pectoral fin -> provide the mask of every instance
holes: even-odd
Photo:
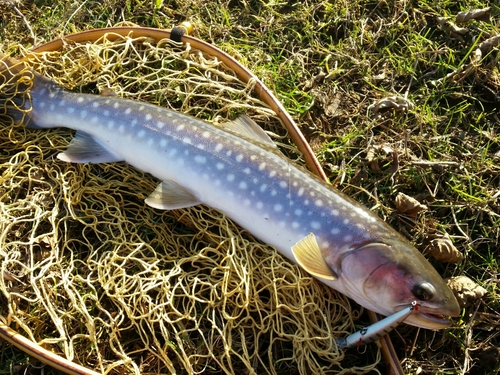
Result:
[[[158,185],[154,192],[149,195],[145,202],[149,206],[160,209],[167,210],[189,207],[197,205],[201,203],[196,197],[180,185],[173,181],[164,181]]]
[[[334,271],[330,268],[324,259],[314,234],[311,233],[299,241],[291,248],[294,255],[299,265],[303,267],[307,272],[314,276],[329,280],[336,280],[338,277]]]
[[[100,163],[122,161],[123,159],[105,148],[99,141],[95,140],[91,135],[81,132],[77,132],[67,148],[67,150],[57,155],[59,159],[67,162],[80,163]]]

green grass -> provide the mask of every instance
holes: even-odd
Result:
[[[483,2],[470,0],[405,2],[361,0],[343,2],[318,0],[301,3],[247,0],[204,2],[118,0],[100,1],[75,2],[41,0],[15,3],[36,35],[36,42],[48,41],[65,33],[113,25],[127,20],[144,26],[169,28],[187,19],[195,24],[197,37],[209,41],[239,58],[270,87],[301,126],[331,180],[341,189],[372,207],[377,204],[390,223],[421,245],[426,233],[438,229],[451,234],[457,248],[465,254],[465,260],[459,265],[436,265],[443,277],[466,274],[488,290],[487,295],[467,307],[458,327],[436,334],[433,345],[427,345],[433,333],[418,333],[415,328],[401,327],[395,341],[400,356],[414,372],[420,365],[425,373],[437,373],[442,365],[448,368],[440,373],[460,373],[467,357],[471,368],[467,374],[494,374],[500,371],[498,356],[500,321],[499,303],[500,185],[500,78],[498,48],[483,58],[476,68],[465,77],[450,79],[447,75],[470,63],[478,44],[488,35],[498,35],[500,29],[497,16],[489,22],[473,21],[461,26],[469,31],[461,40],[438,25],[436,17],[453,17],[458,12],[486,6]],[[33,41],[28,28],[9,2],[0,2],[0,50],[32,47]],[[379,172],[371,170],[365,158],[368,145],[390,145],[399,155],[399,168],[394,177],[387,160]],[[415,106],[408,114],[389,110],[375,117],[368,112],[369,105],[382,97],[406,94]],[[394,199],[398,191],[425,200],[430,211],[415,218],[408,218],[394,210]],[[24,366],[27,357],[1,342],[0,373],[10,373],[10,366]],[[309,89],[306,84],[321,73],[326,77]],[[336,98],[338,107],[333,116],[326,111]],[[467,339],[467,329],[473,329],[472,339]],[[433,162],[426,166],[415,162]],[[409,355],[412,341],[416,346]],[[439,162],[453,162],[449,166]]]

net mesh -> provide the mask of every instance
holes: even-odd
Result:
[[[353,331],[359,311],[351,309],[347,299],[316,281],[216,211],[204,206],[168,211],[155,210],[145,205],[144,200],[160,181],[123,163],[98,164],[67,164],[54,158],[70,143],[71,131],[67,129],[29,130],[6,117],[4,109],[17,105],[16,99],[3,101],[0,132],[0,319],[44,347],[96,371],[112,374],[185,373],[326,373],[365,373],[374,371],[380,357],[377,351],[354,367],[335,346],[334,339]],[[147,101],[219,123],[244,111],[274,134],[286,137],[275,114],[252,93],[253,83],[245,84],[220,61],[197,50],[166,40],[156,43],[148,38],[119,37],[112,42],[106,36],[93,43],[66,44],[61,51],[27,55],[27,64],[70,90],[89,92],[110,88],[121,97]],[[0,80],[0,93],[21,94],[30,85],[28,73],[22,82]]]

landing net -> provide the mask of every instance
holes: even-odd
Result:
[[[69,129],[29,130],[0,115],[0,319],[33,341],[75,362],[102,373],[113,374],[206,373],[290,374],[377,373],[378,352],[354,360],[335,348],[334,339],[353,332],[359,310],[352,310],[346,298],[319,283],[216,211],[204,206],[172,211],[160,211],[146,206],[144,200],[160,181],[123,163],[95,164],[67,164],[54,157],[66,148],[73,134]],[[148,38],[118,37],[114,42],[105,37],[93,43],[66,44],[62,51],[27,56],[28,65],[72,91],[97,93],[103,89],[111,89],[120,97],[146,101],[219,123],[244,112],[273,134],[285,136],[276,115],[252,92],[252,83],[246,84],[218,60],[190,47],[166,40],[156,43]],[[0,87],[1,92],[15,92],[25,86],[3,83]]]

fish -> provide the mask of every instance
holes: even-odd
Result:
[[[417,302],[419,308],[405,319],[405,323],[433,330],[447,328],[450,324],[449,317],[459,316],[460,308],[454,295],[442,278],[422,254],[395,230],[368,209],[294,163],[281,154],[267,133],[246,115],[218,126],[182,113],[151,104],[112,96],[70,92],[11,57],[0,54],[0,111],[0,117],[9,116],[31,128],[43,129],[63,127],[77,131],[66,150],[57,156],[62,162],[79,163],[98,163],[125,162],[158,178],[161,182],[145,201],[146,205],[161,210],[179,209],[202,204],[215,208],[263,242],[272,246],[285,257],[328,286],[349,297],[362,306],[383,315],[390,316]]]

